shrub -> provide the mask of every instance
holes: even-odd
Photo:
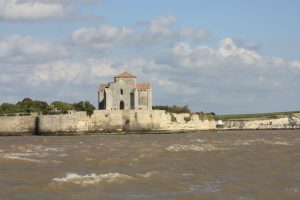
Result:
[[[204,121],[206,119],[210,121],[215,120],[215,114],[213,112],[209,113],[203,113],[202,111],[200,112],[196,112],[195,115],[196,113],[199,117],[199,121],[200,120]]]
[[[175,117],[173,113],[169,113],[171,114],[171,121],[173,122],[177,122],[177,118]]]
[[[190,121],[191,121],[192,116],[190,115],[191,116],[184,117],[185,122],[188,123]]]

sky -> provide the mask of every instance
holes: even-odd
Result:
[[[26,97],[51,102],[57,100],[72,102],[87,100],[97,106],[97,93],[99,84],[112,81],[114,76],[126,70],[137,76],[139,82],[150,82],[152,86],[154,105],[188,105],[194,111],[214,112],[218,114],[251,113],[300,110],[300,11],[300,0],[229,0],[225,1],[213,0],[153,0],[149,1],[133,0],[0,0],[0,103],[7,102],[15,103]]]

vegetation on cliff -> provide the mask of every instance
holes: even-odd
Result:
[[[90,116],[92,115],[95,109],[95,108],[90,102],[86,101],[81,101],[77,103],[70,103],[59,101],[55,101],[50,104],[46,102],[37,100],[33,100],[29,98],[26,98],[21,101],[15,104],[9,103],[4,103],[0,105],[0,115],[14,116],[19,115],[30,115],[31,113],[35,113],[47,115],[52,114],[50,115],[57,114],[67,114],[68,112],[73,110],[78,111],[85,111],[89,117]]]
[[[155,110],[165,110],[166,112],[173,113],[178,113],[176,114],[183,113],[191,113],[190,108],[189,110],[188,105],[182,106],[183,107],[174,105],[172,106],[166,106],[168,105],[163,106],[155,105],[157,106],[153,106],[152,109]]]
[[[227,120],[250,119],[264,118],[271,119],[275,119],[279,118],[283,116],[291,116],[295,114],[296,113],[300,113],[300,111],[291,111],[287,112],[282,112],[266,113],[262,113],[244,114],[239,114],[221,115],[217,115],[216,118],[222,120]]]

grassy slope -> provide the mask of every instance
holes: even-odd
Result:
[[[291,115],[296,113],[300,113],[300,111],[291,111],[287,112],[282,112],[268,113],[264,113],[246,114],[242,114],[224,115],[218,115],[217,114],[216,119],[226,120],[235,119],[249,119],[266,118],[271,119],[278,118],[282,116],[286,116]]]

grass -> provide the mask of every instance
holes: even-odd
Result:
[[[296,113],[300,113],[300,111],[291,111],[287,112],[282,112],[266,113],[262,113],[244,114],[239,114],[221,115],[217,115],[216,118],[218,120],[225,120],[236,119],[240,119],[261,118],[265,118],[274,119],[278,118],[283,115],[287,115],[285,116],[291,115]]]

